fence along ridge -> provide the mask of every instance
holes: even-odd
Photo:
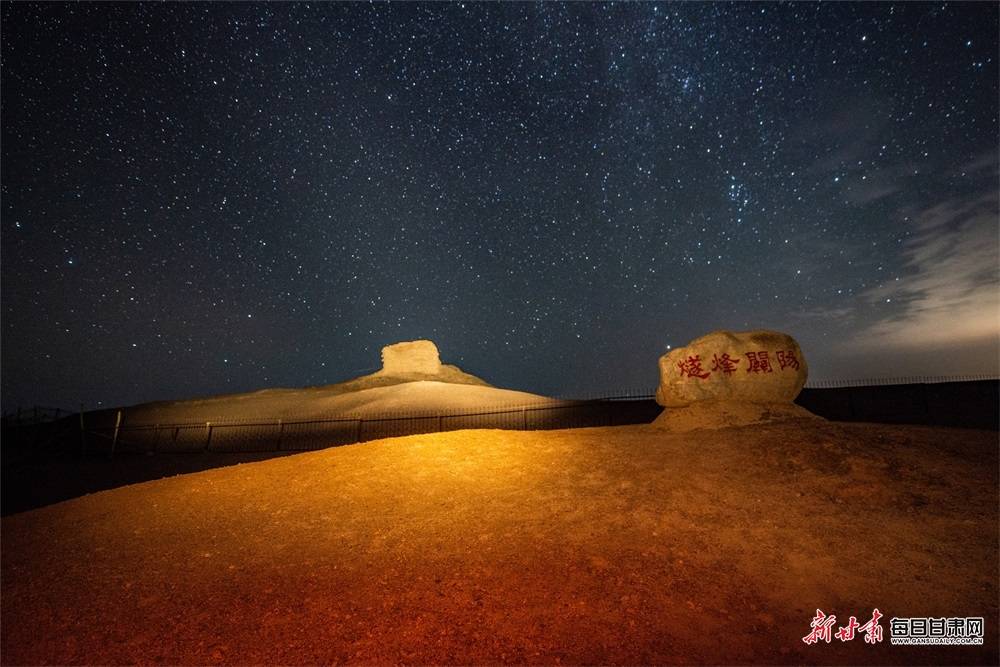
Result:
[[[32,405],[33,406],[16,408],[3,413],[2,417],[6,417],[14,415],[19,411],[25,413],[35,410],[49,412],[57,412],[61,414],[74,414],[75,410],[70,410],[62,407],[54,406]]]
[[[644,400],[621,401],[623,392],[616,392],[606,399],[537,401],[438,411],[424,409],[331,415],[302,419],[265,418],[200,420],[181,424],[155,423],[125,424],[124,409],[116,411],[114,428],[106,422],[99,426],[84,423],[84,415],[80,412],[80,447],[83,452],[99,443],[107,443],[112,456],[118,451],[176,452],[205,451],[229,452],[306,451],[393,437],[467,429],[537,430],[626,425],[649,423],[661,410],[645,393]],[[922,383],[937,379],[950,382],[966,380],[996,380],[988,375],[967,375],[944,378],[937,376],[914,376],[903,378],[882,378],[856,381],[830,380],[821,382],[828,389]],[[632,397],[640,396],[639,392],[629,392]],[[852,401],[851,415],[856,417]],[[922,396],[932,393],[920,390]]]
[[[807,380],[804,388],[813,389],[841,388],[877,386],[920,384],[935,384],[959,382],[988,381],[995,381],[1000,379],[1000,373],[987,373],[985,374],[969,374],[945,376],[935,375],[880,377],[857,379],[833,379]]]
[[[52,421],[65,417],[78,414],[76,410],[67,409],[65,408],[36,405],[24,408],[20,407],[5,412],[0,416],[4,421],[27,422]]]
[[[424,418],[475,416],[502,414],[525,410],[533,411],[580,407],[589,404],[614,401],[631,401],[652,400],[656,391],[642,390],[622,390],[573,398],[564,395],[545,403],[502,404],[478,408],[456,408],[437,411],[420,409],[389,411],[369,414],[350,412],[304,418],[259,417],[237,418],[222,416],[183,422],[152,422],[126,423],[128,408],[119,408],[124,418],[119,430],[133,430],[159,428],[204,428],[208,424],[221,427],[230,426],[270,426],[341,422],[402,420]],[[1000,379],[1000,373],[979,374],[881,377],[857,379],[832,379],[806,380],[805,389],[825,389],[914,384],[933,384],[954,382],[993,381]],[[64,409],[35,406],[20,411],[25,415],[36,408],[40,411],[49,411],[67,416],[80,413]],[[3,414],[4,421],[10,421],[18,412],[13,411]]]
[[[371,413],[347,412],[330,416],[294,417],[289,419],[276,417],[236,418],[218,417],[194,421],[178,422],[153,422],[125,423],[124,416],[129,411],[122,407],[123,421],[119,430],[131,430],[177,428],[205,428],[207,424],[216,427],[239,426],[285,426],[316,423],[396,421],[509,414],[525,411],[531,412],[536,411],[570,409],[580,408],[610,400],[618,400],[617,399],[555,399],[545,403],[501,404],[476,408],[455,408],[448,410],[400,410]],[[653,398],[651,393],[641,398]]]
[[[554,401],[545,403],[503,404],[484,410],[457,410],[447,414],[430,411],[398,411],[367,415],[356,415],[351,419],[341,417],[286,421],[281,419],[256,420],[202,421],[180,424],[124,424],[118,411],[115,426],[106,425],[84,429],[87,435],[108,442],[111,457],[123,447],[132,451],[304,451],[394,437],[466,429],[536,430],[608,426],[647,423],[655,416],[647,402],[635,402],[635,406],[624,411],[613,409],[610,402],[592,401]],[[87,448],[83,427],[81,423],[81,447]]]
[[[336,424],[398,422],[421,420],[437,420],[479,417],[535,412],[579,409],[607,402],[652,400],[655,394],[646,390],[623,390],[608,393],[592,398],[557,398],[547,402],[503,404],[473,408],[395,410],[375,413],[346,412],[328,416],[296,417],[290,419],[269,417],[241,418],[218,417],[210,419],[178,423],[162,422],[127,423],[123,420],[118,430],[132,432],[145,430],[256,427],[292,427],[313,424]],[[997,380],[1000,376],[995,374],[968,374],[953,376],[911,376],[851,379],[819,380],[805,383],[808,389],[858,388],[880,386]],[[111,430],[109,426],[95,430]],[[122,409],[123,417],[128,412]]]

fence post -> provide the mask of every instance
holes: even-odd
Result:
[[[283,433],[284,425],[282,419],[279,419],[278,422],[279,429],[277,447],[277,451],[281,451],[282,447]]]
[[[116,421],[112,443],[110,455],[112,457],[114,456],[117,445],[119,438],[120,428],[122,420],[122,414],[123,410],[119,409],[116,414]]]
[[[361,442],[362,427],[363,419],[359,418],[358,420],[355,441],[357,443]]]
[[[79,421],[80,437],[80,450],[81,454],[85,452],[86,447],[85,446],[86,441],[85,434],[84,411],[84,404],[81,403],[80,406]]]
[[[158,423],[154,425],[154,432],[152,452],[155,453],[157,449],[159,437],[159,425]]]
[[[522,430],[528,430],[527,421],[527,407],[525,406],[521,408],[522,418]]]
[[[442,427],[442,419],[443,419],[441,414],[439,414],[437,418],[437,432],[442,432],[443,428]]]
[[[32,446],[33,448],[37,446],[39,441],[40,435],[40,423],[36,417],[32,424]],[[37,416],[37,408],[35,408],[35,413]]]
[[[209,451],[211,440],[212,430],[212,426],[210,421],[206,423],[206,436],[205,451]]]

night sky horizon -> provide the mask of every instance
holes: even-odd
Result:
[[[814,380],[997,373],[1000,362],[998,16],[997,3],[593,4],[41,4],[8,2],[2,5],[0,267],[2,271],[2,404],[95,408],[259,389],[329,384],[377,370],[382,345],[425,337],[436,342],[444,360],[502,387],[563,396],[655,387],[658,356],[712,330],[778,329],[799,340]]]

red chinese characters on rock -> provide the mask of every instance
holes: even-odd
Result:
[[[768,351],[759,351],[757,352],[749,352],[745,353],[749,361],[749,365],[747,369],[747,373],[772,373],[773,369],[770,362]]]
[[[710,376],[710,372],[703,371],[701,364],[700,355],[694,355],[687,358],[687,359],[678,363],[680,370],[681,377],[688,376],[686,377],[704,379]]]
[[[734,373],[736,370],[736,364],[738,364],[741,359],[732,359],[728,353],[723,353],[721,356],[717,355],[713,355],[712,371],[720,371],[728,375]]]
[[[777,351],[776,354],[780,369],[784,370],[787,366],[797,371],[800,365],[795,356],[794,351],[790,350],[786,351]]]
[[[737,371],[737,365],[743,360],[738,357],[734,358],[727,353],[713,355],[709,371],[704,369],[700,355],[691,355],[676,364],[679,370],[680,377],[701,380],[709,378],[713,372],[719,372],[727,376],[731,375]],[[775,372],[770,351],[752,351],[743,353],[747,360],[746,373],[771,373]],[[795,372],[799,369],[800,363],[793,350],[779,350],[774,353],[778,366],[778,370],[790,369]]]

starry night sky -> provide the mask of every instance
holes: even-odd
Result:
[[[3,4],[2,17],[2,400],[5,409],[36,404],[75,408],[339,381],[379,368],[379,348],[394,341],[431,337],[447,361],[502,386],[563,396],[655,387],[657,356],[713,329],[775,328],[798,338],[816,379],[998,372],[998,5],[984,4],[317,4]]]

